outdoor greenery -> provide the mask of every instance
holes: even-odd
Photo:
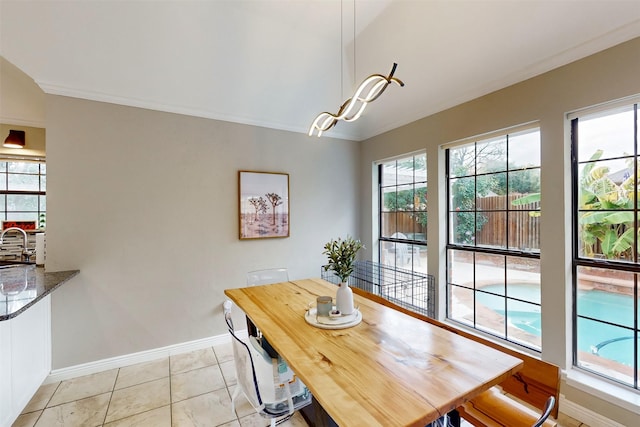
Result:
[[[578,200],[579,218],[579,237],[583,256],[592,258],[601,256],[608,259],[622,259],[633,260],[633,254],[634,236],[636,232],[634,213],[634,197],[635,187],[633,173],[628,173],[619,184],[611,179],[609,167],[597,163],[603,154],[603,150],[597,150],[584,165],[579,178]],[[540,201],[540,193],[533,193],[513,201],[513,206]],[[627,166],[629,171],[633,171],[633,159],[629,158]]]
[[[398,212],[407,211],[412,212],[411,214],[422,227],[427,226],[427,214],[426,210],[427,206],[427,187],[420,187],[413,189],[402,190],[395,192],[384,194],[384,205],[387,210]]]
[[[506,163],[506,144],[491,143],[493,144],[478,144],[449,150],[450,176],[455,177],[451,181],[451,207],[455,214],[453,242],[474,245],[477,232],[481,230],[488,220],[486,215],[476,210],[476,198],[481,197],[486,197],[490,195],[502,196],[510,194],[528,194],[534,192],[539,194],[540,188],[540,182],[539,169],[524,169],[520,166],[517,170],[515,165]],[[507,187],[507,168],[510,174]],[[481,172],[484,174],[475,176]]]
[[[427,188],[426,182],[421,186],[417,186],[410,189],[403,189],[393,192],[384,193],[383,198],[385,210],[396,212],[410,212],[411,217],[416,219],[414,220],[424,228],[427,224]],[[415,156],[410,158],[402,160],[398,160],[395,166],[398,170],[417,171],[424,173],[426,181],[426,156]]]
[[[580,234],[584,256],[593,257],[598,253],[598,246],[603,257],[610,259],[624,259],[633,260],[633,251],[635,232],[634,203],[636,188],[634,176],[631,172],[622,182],[616,183],[611,179],[608,167],[600,165],[596,162],[603,154],[603,150],[597,150],[591,158],[589,163],[585,164],[579,179],[579,209],[584,211],[579,215]],[[633,159],[629,158],[627,166],[628,170],[633,171]]]
[[[353,272],[355,259],[358,251],[364,247],[360,241],[348,236],[343,241],[340,237],[336,240],[331,240],[325,244],[323,254],[327,255],[328,263],[323,267],[325,271],[333,271],[343,284]]]
[[[485,214],[477,210],[476,201],[478,197],[503,196],[510,194],[540,194],[540,172],[537,164],[529,168],[523,165],[507,164],[506,139],[499,139],[494,141],[478,143],[455,148],[449,150],[449,164],[451,207],[454,217],[453,241],[457,243],[473,245],[478,231],[482,230],[488,220]],[[383,193],[384,210],[394,212],[408,212],[423,227],[427,225],[427,185],[422,186],[412,186],[408,189],[398,184],[398,190]],[[396,166],[397,170],[417,170],[426,171],[425,157],[416,157],[397,162]],[[539,202],[539,198],[532,201]]]

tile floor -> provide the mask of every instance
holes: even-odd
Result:
[[[133,365],[42,386],[24,410],[12,427],[135,427],[241,427],[268,426],[269,422],[257,414],[244,397],[238,398],[235,415],[231,409],[231,395],[235,386],[235,376],[231,344],[226,344],[168,357],[154,361]],[[306,421],[297,413],[282,427],[307,427]],[[562,427],[589,427],[561,414],[560,420]]]
[[[213,427],[217,426],[232,427],[267,426],[269,422],[257,414],[243,396],[236,401],[236,414],[232,413],[231,396],[236,384],[231,344],[176,355],[150,362],[133,365],[42,386],[13,425],[13,427],[95,427],[99,426],[112,427],[136,426],[141,427]],[[305,420],[297,412],[292,419],[281,425],[289,427],[307,427]]]

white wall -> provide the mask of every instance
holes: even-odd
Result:
[[[640,38],[638,38],[537,77],[415,122],[366,141],[362,147],[360,159],[360,178],[362,182],[361,205],[373,209],[363,209],[361,215],[361,234],[366,245],[372,249],[376,236],[372,194],[370,190],[375,184],[372,178],[372,163],[378,160],[422,149],[427,151],[429,206],[428,242],[429,250],[428,270],[435,275],[439,287],[440,301],[444,301],[445,281],[445,250],[446,237],[444,152],[439,145],[476,135],[538,120],[541,130],[542,199],[541,204],[542,344],[542,358],[565,368],[571,367],[571,280],[570,163],[566,113],[574,110],[640,93]],[[625,425],[637,425],[638,415],[581,392],[563,383],[561,392],[584,408],[598,408],[598,412]]]
[[[221,312],[224,289],[244,286],[246,272],[254,269],[287,266],[292,278],[320,277],[323,244],[331,238],[357,232],[357,143],[326,138],[318,139],[299,134],[64,97],[47,95],[47,270],[81,269],[80,276],[53,292],[53,368],[56,369],[226,333]],[[285,239],[238,240],[238,170],[272,171],[290,173],[291,237]]]

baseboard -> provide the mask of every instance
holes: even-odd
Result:
[[[228,343],[230,342],[230,334],[225,334],[178,344],[115,357],[59,369],[52,370],[48,377],[45,379],[44,384],[52,383],[92,374],[112,369],[140,363],[147,362],[170,356]],[[242,338],[247,336],[247,330],[241,330],[236,333]]]
[[[565,398],[565,396],[561,394],[559,403],[560,411],[568,416],[577,420],[591,427],[626,427],[587,408],[581,406]]]

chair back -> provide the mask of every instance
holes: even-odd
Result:
[[[251,405],[259,412],[264,408],[260,394],[259,388],[252,357],[249,346],[236,336],[230,311],[225,313],[225,320],[227,324],[228,330],[232,338],[232,344],[237,382],[242,391]]]
[[[255,270],[247,273],[247,285],[252,286],[268,284],[275,283],[285,282],[289,281],[288,271],[287,268],[275,268],[269,269]]]
[[[396,242],[394,247],[396,260],[396,266],[403,267],[411,261],[409,250],[410,249],[410,245],[406,243],[402,243]],[[403,233],[399,232],[396,232],[392,234],[391,238],[407,240],[407,236]]]
[[[249,337],[249,345],[241,340],[235,333],[230,310],[225,310],[225,318],[229,332],[232,337],[232,343],[237,381],[238,385],[256,411],[268,417],[277,417],[291,413],[311,403],[311,395],[308,389],[295,375],[280,357],[273,359],[258,347],[254,347],[256,341],[254,337]]]

